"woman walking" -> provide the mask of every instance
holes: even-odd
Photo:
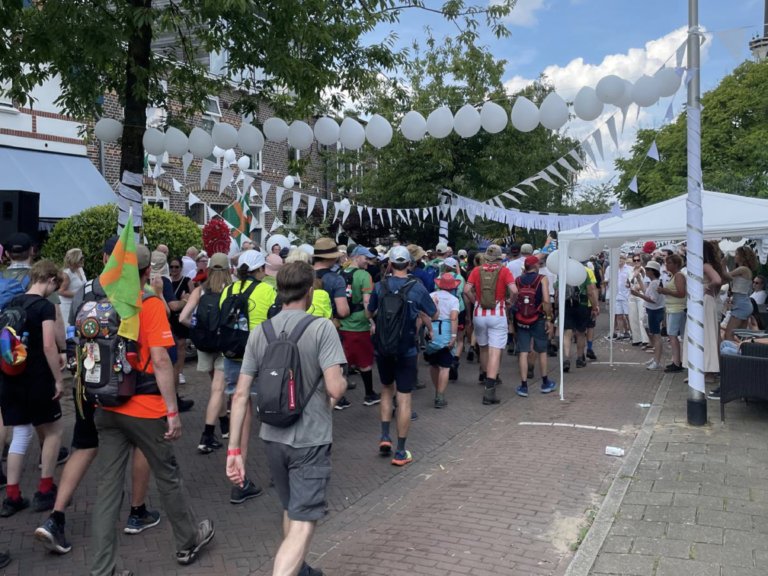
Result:
[[[664,311],[665,301],[664,296],[659,293],[661,269],[660,264],[654,260],[650,260],[645,267],[645,271],[650,281],[644,292],[634,289],[630,290],[632,294],[644,301],[646,311],[648,318],[648,332],[650,337],[650,341],[654,351],[654,356],[647,364],[647,370],[658,370],[662,368],[661,361],[662,349],[661,328],[661,324],[664,319]]]
[[[69,325],[68,321],[74,295],[80,290],[87,280],[84,270],[83,271],[84,257],[82,251],[78,248],[71,248],[65,255],[64,260],[63,281],[59,289],[58,294],[60,298],[60,311],[67,329]]]

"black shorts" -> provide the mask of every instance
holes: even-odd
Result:
[[[23,374],[13,378],[4,376],[0,393],[0,408],[2,412],[3,422],[5,426],[18,426],[31,424],[35,426],[55,422],[63,416],[59,401],[52,399],[55,394],[55,383],[51,380],[46,382],[46,376],[40,373],[35,374],[28,368]]]
[[[516,330],[518,351],[527,352],[531,350],[531,343],[533,340],[533,351],[537,353],[543,353],[547,352],[548,342],[548,337],[546,331],[546,323],[544,318],[539,318],[534,324],[526,326],[516,322]]]
[[[591,309],[586,306],[579,305],[570,307],[568,306],[565,307],[564,322],[564,330],[573,330],[577,332],[583,333],[590,327],[589,325],[592,320]]]
[[[418,355],[406,357],[399,356],[390,358],[377,357],[377,364],[381,385],[387,385],[396,384],[397,391],[401,393],[411,393],[415,387],[417,380],[417,361]]]
[[[264,441],[266,454],[272,478],[283,508],[291,520],[300,521],[316,521],[322,519],[325,514],[326,502],[326,491],[331,472],[331,444],[302,448],[295,448],[278,442]]]
[[[454,358],[451,348],[445,347],[433,353],[424,353],[424,359],[432,366],[437,366],[443,368],[450,368],[453,366]]]
[[[76,395],[76,389],[72,389],[75,397],[75,420],[72,439],[72,447],[78,449],[87,449],[98,448],[99,444],[98,435],[94,420],[94,416],[96,408],[94,404],[82,398],[82,416],[81,414]]]

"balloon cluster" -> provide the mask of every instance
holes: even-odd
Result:
[[[566,277],[566,284],[570,286],[580,286],[587,278],[587,272],[586,267],[577,260],[569,257],[565,263]],[[554,250],[547,256],[546,265],[549,271],[556,275],[561,275],[561,268],[563,267],[560,261],[560,251]]]

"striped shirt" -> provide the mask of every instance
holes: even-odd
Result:
[[[473,286],[476,297],[474,312],[474,316],[506,316],[506,301],[507,287],[514,283],[514,276],[508,268],[496,263],[491,264],[483,264],[482,269],[486,271],[492,272],[499,268],[500,270],[496,281],[495,294],[495,304],[494,308],[487,309],[482,307],[480,303],[482,291],[480,271],[481,267],[475,267],[470,274],[467,283]]]

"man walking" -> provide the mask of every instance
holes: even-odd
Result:
[[[332,403],[341,399],[347,387],[341,367],[346,361],[337,332],[330,320],[319,318],[309,324],[297,342],[299,353],[303,388],[300,392],[304,408],[298,420],[290,426],[278,427],[262,422],[260,436],[264,442],[271,475],[282,505],[284,538],[275,556],[273,576],[317,576],[323,573],[310,567],[304,562],[317,521],[325,515],[326,491],[331,472]],[[250,431],[244,421],[253,381],[259,371],[268,343],[263,326],[251,331],[232,404],[231,429],[226,469],[228,478],[237,486],[245,480],[245,465],[239,443],[242,434],[248,435]],[[306,310],[311,306],[315,272],[308,263],[293,262],[283,266],[277,274],[278,297],[283,303],[282,311],[269,321],[277,334],[290,334],[301,321],[308,317]],[[307,397],[314,382],[319,382],[311,396]],[[259,392],[259,380],[255,388]]]

